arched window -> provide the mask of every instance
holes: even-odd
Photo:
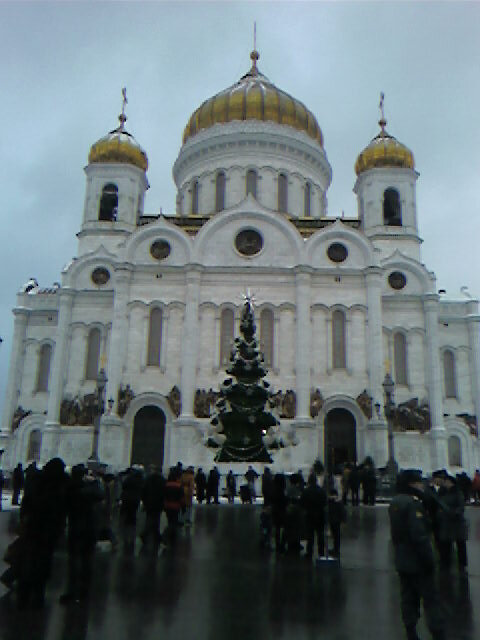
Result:
[[[449,467],[462,467],[462,457],[461,442],[459,436],[450,436],[448,440],[448,451]]]
[[[219,172],[216,176],[216,194],[215,211],[219,212],[225,209],[225,193],[226,177],[224,172]]]
[[[398,190],[391,188],[387,188],[384,193],[383,210],[384,225],[393,226],[402,226],[402,218],[400,196]]]
[[[87,380],[96,380],[98,372],[100,349],[100,342],[101,336],[99,328],[94,328],[89,331],[86,357],[85,378]]]
[[[344,312],[339,310],[334,310],[332,317],[332,361],[334,369],[346,369],[346,321]]]
[[[278,212],[287,212],[288,208],[288,180],[285,174],[281,173],[278,177]]]
[[[396,384],[404,385],[408,385],[407,376],[407,349],[406,338],[403,333],[397,332],[394,336],[394,358],[395,380]]]
[[[191,214],[193,215],[197,215],[198,213],[199,201],[199,185],[198,180],[195,180],[192,185],[191,190]]]
[[[28,442],[27,455],[27,461],[30,462],[31,461],[40,462],[41,447],[42,441],[42,434],[40,429],[33,429],[30,433]]]
[[[246,176],[246,195],[251,194],[255,199],[257,196],[257,172],[254,170],[248,170]]]
[[[456,380],[455,361],[455,357],[453,351],[449,350],[445,350],[443,356],[444,374],[445,394],[447,398],[457,398],[456,387]]]
[[[36,387],[36,391],[42,392],[43,391],[48,391],[48,384],[50,368],[52,349],[49,344],[43,344],[41,347],[38,358],[37,371]]]
[[[269,367],[273,365],[274,337],[274,315],[272,309],[263,309],[260,315],[260,342],[262,353],[263,351],[265,365]]]
[[[147,357],[147,365],[160,367],[162,331],[162,310],[159,308],[153,308],[150,314]]]
[[[305,185],[304,192],[304,216],[308,218],[311,214],[311,187],[310,183],[307,182]]]
[[[234,312],[230,309],[223,309],[221,314],[220,341],[220,366],[224,366],[228,364],[230,359],[230,354],[232,347],[234,336]]]
[[[114,183],[110,183],[103,186],[100,202],[99,213],[99,221],[114,221],[117,219],[118,205],[118,188]]]

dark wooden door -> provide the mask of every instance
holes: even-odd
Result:
[[[154,465],[161,469],[163,465],[164,451],[165,424],[166,420],[165,415],[162,410],[155,406],[145,406],[137,412],[134,419],[134,423],[131,454],[131,464],[141,464],[146,468],[150,465]]]

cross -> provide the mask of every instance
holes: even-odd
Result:
[[[254,44],[253,48],[256,52],[256,22],[254,22]]]
[[[379,123],[381,127],[383,132],[384,132],[386,124],[387,123],[385,118],[384,109],[384,97],[385,97],[383,92],[381,92],[380,95],[380,99],[379,108],[381,113],[381,117]]]
[[[122,104],[122,115],[125,115],[125,107],[128,102],[127,97],[127,91],[125,86],[124,88],[122,88],[123,103]]]
[[[123,101],[122,102],[122,112],[119,117],[120,125],[119,129],[122,130],[124,129],[124,125],[127,119],[127,117],[125,114],[125,109],[126,105],[128,102],[126,92],[126,88],[125,86],[122,90]]]

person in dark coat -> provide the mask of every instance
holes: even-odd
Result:
[[[327,502],[326,492],[317,482],[317,476],[312,472],[308,478],[306,489],[303,490],[301,498],[301,505],[305,511],[306,517],[306,529],[307,541],[306,558],[312,558],[315,534],[317,538],[317,547],[319,556],[325,556],[325,538],[324,534],[325,524],[325,509]]]
[[[236,479],[234,475],[232,470],[230,470],[226,477],[227,498],[229,503],[234,503],[234,499],[236,494]]]
[[[351,496],[352,506],[358,506],[359,504],[360,475],[359,469],[356,463],[352,464],[350,472],[348,476],[348,487],[351,492]]]
[[[201,504],[205,498],[205,494],[207,482],[206,476],[201,467],[200,467],[197,472],[195,476],[195,480],[196,496],[198,503]]]
[[[160,526],[160,519],[164,504],[165,480],[161,473],[156,469],[152,469],[150,473],[147,477],[143,486],[142,497],[142,502],[146,517],[144,530],[141,536],[143,544],[142,551],[148,551],[150,543],[152,543],[152,553],[157,556],[159,546],[161,541]]]
[[[135,546],[137,517],[138,510],[142,495],[143,485],[143,477],[140,470],[131,468],[124,477],[122,485],[120,516],[120,521],[122,530],[123,546],[123,553],[126,555],[134,555]]]
[[[445,640],[444,619],[437,593],[434,579],[435,559],[430,537],[430,528],[427,515],[422,500],[424,489],[421,472],[417,470],[407,470],[400,473],[397,479],[397,494],[393,499],[389,508],[389,514],[392,540],[395,554],[395,566],[400,579],[401,589],[401,609],[408,640],[419,640],[416,630],[416,626],[420,615],[420,605],[423,600],[428,627],[434,640]]]
[[[301,538],[304,512],[301,507],[301,498],[302,492],[299,485],[298,475],[295,473],[289,477],[289,484],[286,491],[287,503],[285,518],[285,534],[288,552],[299,554],[303,547],[300,542]]]
[[[71,602],[79,602],[88,596],[91,580],[95,548],[99,532],[99,507],[105,495],[101,482],[92,473],[88,472],[84,465],[73,466],[69,484],[67,490],[67,508],[68,530],[67,540],[68,544],[68,574],[66,591],[61,595],[59,600],[61,604],[67,604]]]
[[[245,475],[246,480],[249,487],[251,499],[254,501],[256,500],[256,490],[255,485],[256,479],[260,476],[250,464]]]
[[[40,607],[44,605],[46,584],[50,575],[53,553],[64,530],[66,513],[66,490],[68,478],[64,471],[65,466],[61,458],[54,458],[47,463],[42,471],[36,475],[28,491],[24,495],[20,510],[20,536],[22,548],[22,560],[18,568],[18,607],[24,607],[30,605]]]
[[[376,474],[373,460],[369,457],[367,457],[364,463],[361,475],[361,479],[363,491],[363,503],[366,505],[375,505],[376,497]]]
[[[333,541],[333,549],[329,550],[329,554],[336,558],[340,559],[341,533],[341,526],[346,520],[346,509],[343,501],[339,498],[337,489],[333,489],[329,494],[328,501],[328,522]]]
[[[464,515],[464,506],[465,506],[463,494],[457,485],[456,480],[445,472],[441,480],[441,485],[438,495],[440,503],[440,507],[437,512],[439,545],[440,559],[441,567],[446,570],[450,569],[452,557],[453,545],[455,542],[457,549],[457,557],[459,569],[465,571],[467,564],[467,554],[466,543],[468,531],[467,524]]]
[[[210,504],[212,498],[215,504],[219,504],[219,485],[220,475],[216,466],[214,466],[209,473],[207,484],[207,504]]]
[[[20,462],[15,468],[12,474],[12,488],[13,492],[12,497],[12,505],[19,505],[19,498],[21,490],[24,488],[24,475],[23,468]]]
[[[274,488],[273,481],[273,477],[269,467],[265,467],[264,471],[262,475],[261,486],[262,493],[264,500],[264,505],[267,507],[272,504]]]
[[[285,522],[287,502],[286,491],[286,480],[285,475],[281,473],[277,473],[274,477],[273,485],[272,504],[272,520],[275,531],[275,549],[277,553],[283,553],[285,550],[286,539],[285,541]]]
[[[3,495],[4,479],[3,471],[0,468],[0,511],[2,511],[2,499]]]

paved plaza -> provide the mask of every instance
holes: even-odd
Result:
[[[405,640],[399,605],[399,586],[393,563],[386,506],[349,508],[348,521],[343,530],[341,568],[317,566],[300,557],[283,556],[259,548],[259,505],[224,505],[195,506],[193,527],[182,529],[175,553],[163,553],[155,560],[139,554],[130,559],[109,551],[97,552],[93,588],[88,605],[61,606],[57,599],[64,589],[67,558],[64,550],[56,554],[52,578],[47,591],[47,602],[44,610],[18,611],[7,595],[0,599],[0,640],[274,640],[367,640],[374,639]],[[471,507],[466,510],[470,528],[468,576],[461,577],[455,568],[441,585],[447,615],[449,640],[475,640],[480,637],[480,508]],[[12,523],[18,512],[0,513],[0,549],[4,549],[12,538]],[[430,638],[422,619],[418,628],[421,639]],[[0,560],[0,572],[6,567]]]

